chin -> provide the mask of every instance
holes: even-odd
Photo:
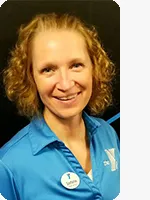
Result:
[[[70,110],[65,109],[65,110],[60,111],[62,112],[58,111],[53,112],[53,116],[54,114],[57,118],[64,119],[64,120],[67,119],[69,120],[70,119],[81,114],[83,110],[81,109],[68,109]]]
[[[78,112],[69,112],[71,113],[67,112],[62,114],[62,113],[56,116],[58,117],[65,120],[65,119],[69,119],[68,120],[76,116],[80,115],[82,111]]]
[[[50,118],[65,119],[63,120],[68,119],[69,121],[69,118],[74,118],[72,117],[78,116],[82,114],[84,107],[85,109],[86,104],[85,102],[82,102],[78,103],[78,105],[71,105],[73,106],[67,105],[63,106],[58,104],[49,105],[45,106],[45,110],[44,112],[46,117],[50,119]]]

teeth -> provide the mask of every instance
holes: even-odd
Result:
[[[71,96],[59,98],[57,99],[64,100],[70,100],[76,97],[78,95],[76,94]]]

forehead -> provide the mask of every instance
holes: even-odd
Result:
[[[48,42],[49,41],[54,41],[58,43],[62,43],[62,44],[64,43],[65,45],[72,44],[76,45],[78,42],[78,44],[82,44],[85,45],[85,41],[83,36],[78,32],[74,30],[65,30],[61,29],[63,30],[50,30],[44,31],[37,33],[34,39],[33,43],[34,45],[39,44],[43,44]]]
[[[34,60],[39,61],[42,59],[48,59],[52,58],[54,60],[61,60],[70,58],[71,59],[75,57],[83,57],[81,58],[88,56],[85,40],[83,36],[79,33],[75,31],[69,30],[54,30],[52,31],[45,31],[38,33],[35,37],[33,41],[32,50],[32,55]]]

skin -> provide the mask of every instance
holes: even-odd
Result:
[[[85,170],[86,171],[90,170],[91,167],[90,162],[90,154],[86,138],[86,130],[84,122],[82,118],[82,112],[85,107],[88,103],[90,99],[92,92],[92,66],[90,58],[88,54],[83,36],[78,33],[74,31],[66,30],[54,30],[48,31],[41,32],[37,34],[33,41],[32,50],[32,55],[33,77],[35,81],[39,95],[45,107],[43,113],[45,120],[49,126],[58,137],[64,142],[67,147],[71,149]],[[64,101],[64,99],[57,99],[59,98],[71,96],[74,96],[77,95],[74,99],[68,101]],[[81,157],[81,150],[86,153]],[[81,148],[75,148],[78,146]],[[88,165],[90,167],[85,167]]]

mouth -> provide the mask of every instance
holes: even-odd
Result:
[[[53,97],[60,101],[65,102],[69,102],[75,100],[76,98],[81,92],[79,92],[75,94],[62,97]]]

